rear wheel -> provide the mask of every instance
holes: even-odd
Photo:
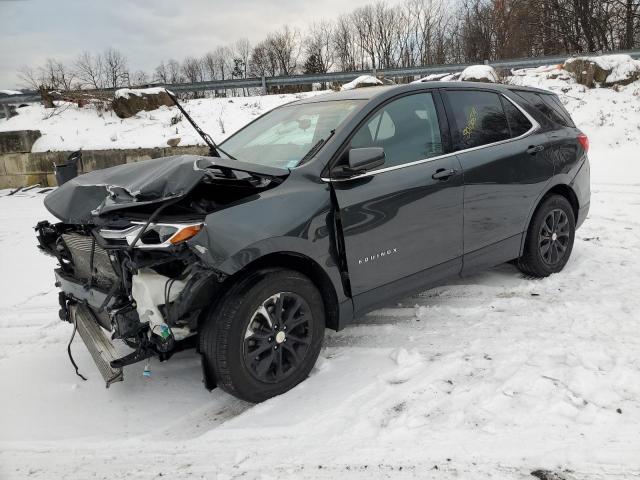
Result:
[[[570,257],[574,241],[575,231],[575,218],[572,207],[565,197],[558,195],[553,195],[545,198],[535,213],[528,230],[523,255],[517,262],[517,266],[523,273],[536,277],[545,277],[562,270]]]
[[[201,333],[201,351],[207,366],[215,377],[218,386],[233,395],[251,402],[260,402],[289,390],[306,378],[316,362],[323,341],[325,322],[324,304],[319,291],[307,277],[293,270],[269,270],[254,273],[232,287],[212,313]]]

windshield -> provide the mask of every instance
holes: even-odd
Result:
[[[228,154],[241,161],[281,168],[294,168],[313,149],[319,149],[318,143],[327,140],[330,135],[363,101],[340,100],[303,104],[296,104],[277,108],[256,120],[221,144],[221,148]]]

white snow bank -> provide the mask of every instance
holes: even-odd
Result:
[[[341,88],[341,90],[349,90],[357,88],[366,86],[383,85],[383,82],[375,77],[370,75],[362,75],[351,81],[345,84]]]
[[[142,111],[130,118],[120,119],[111,111],[101,112],[91,105],[80,108],[74,103],[57,102],[57,109],[45,109],[42,105],[33,104],[17,109],[18,115],[0,123],[0,131],[40,129],[42,136],[34,144],[32,152],[53,151],[72,151],[80,149],[145,148],[166,147],[168,139],[181,137],[180,145],[203,145],[203,141],[175,107],[163,107],[149,112]],[[218,143],[258,116],[278,106],[300,99],[325,93],[327,91],[296,94],[225,98],[207,98],[182,101],[183,107],[205,131]]]
[[[0,89],[0,94],[9,95],[21,95],[22,93],[21,91],[13,90]]]
[[[144,94],[149,95],[156,95],[168,91],[163,87],[152,87],[148,88],[138,89],[125,88],[119,89],[115,91],[114,98],[129,98],[130,95],[141,96]]]
[[[459,78],[460,81],[470,81],[487,80],[494,83],[498,81],[498,76],[495,70],[492,66],[488,65],[473,65],[464,69],[461,74]]]

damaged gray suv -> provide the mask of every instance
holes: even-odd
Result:
[[[48,195],[44,204],[60,223],[40,222],[36,227],[40,248],[60,262],[55,271],[61,318],[74,324],[108,385],[123,379],[123,367],[153,357],[166,361],[176,352],[190,347],[200,353],[206,388],[218,386],[240,398],[256,403],[287,391],[307,377],[319,355],[325,328],[340,330],[354,318],[399,298],[500,263],[512,261],[527,275],[540,277],[561,271],[571,255],[575,231],[588,214],[590,193],[587,137],[579,131],[556,96],[546,91],[524,87],[434,82],[391,87],[375,87],[319,96],[282,106],[255,120],[218,146],[194,124],[211,150],[209,156],[180,156],[143,161],[92,172],[74,178]],[[115,342],[127,344],[129,351],[116,348]]]

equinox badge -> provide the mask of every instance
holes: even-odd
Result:
[[[373,255],[358,259],[358,265],[362,264],[375,261],[379,259],[380,258],[391,255],[397,253],[397,248],[394,248],[386,250]]]

